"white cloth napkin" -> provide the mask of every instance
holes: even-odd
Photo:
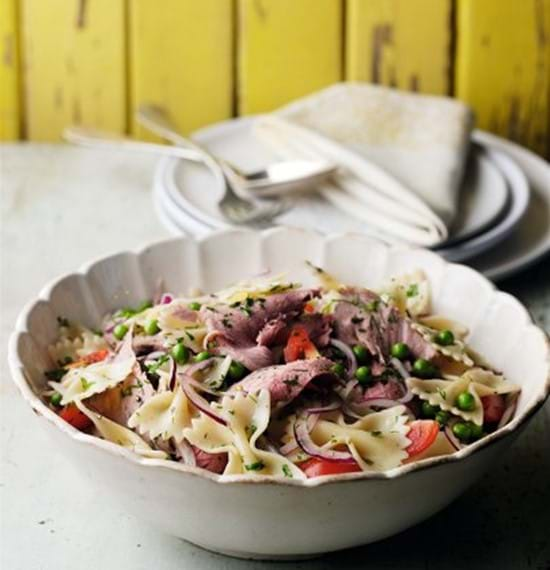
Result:
[[[463,175],[474,115],[467,106],[450,98],[420,95],[362,83],[341,83],[294,102],[271,114],[259,117],[255,126],[255,133],[285,158],[323,158],[343,167],[331,182],[324,184],[320,190],[326,199],[355,217],[359,218],[389,241],[402,241],[419,245],[433,245],[446,239],[449,226],[457,212],[458,192]]]

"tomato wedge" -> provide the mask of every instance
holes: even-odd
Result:
[[[416,420],[409,423],[410,429],[406,436],[412,442],[406,449],[406,451],[410,457],[417,455],[425,450],[433,444],[437,437],[439,430],[439,422],[432,420]]]
[[[498,423],[500,420],[505,410],[505,405],[504,398],[498,394],[495,394],[482,397],[481,400],[483,406],[484,418],[484,423]]]
[[[88,365],[102,361],[108,356],[110,350],[104,349],[97,351],[93,352],[72,363],[66,366],[66,368],[71,368],[80,367]]]
[[[315,346],[310,339],[307,330],[301,325],[297,325],[292,328],[284,352],[285,363],[292,362],[301,359],[310,359],[318,357],[319,354]]]
[[[363,471],[357,463],[347,463],[331,461],[319,458],[313,457],[308,460],[300,464],[299,466],[306,474],[308,478],[324,475],[350,473]]]
[[[82,412],[79,410],[75,404],[69,404],[60,411],[59,416],[65,420],[68,423],[77,429],[81,430],[81,431],[86,429],[92,425],[92,421]]]

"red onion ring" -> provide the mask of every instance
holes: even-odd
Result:
[[[310,415],[323,413],[335,411],[341,408],[342,402],[335,401],[331,403],[324,406],[308,408],[305,413]]]
[[[161,297],[160,296],[159,304],[163,305],[164,304],[169,304],[173,301],[174,297],[172,294],[168,293],[163,293]]]
[[[174,442],[174,445],[176,453],[183,461],[184,464],[189,466],[196,467],[196,458],[192,448],[190,444],[184,439],[179,442]]]
[[[355,460],[349,452],[338,451],[330,449],[324,449],[315,444],[311,438],[307,422],[307,415],[302,415],[297,417],[294,427],[294,435],[299,446],[304,452],[311,456],[334,462],[343,463],[355,463]]]
[[[357,369],[357,361],[355,356],[351,348],[343,342],[336,339],[331,339],[330,344],[342,352],[346,357],[348,361],[348,374],[350,377],[354,376]]]
[[[513,416],[517,408],[518,396],[519,395],[515,394],[510,397],[507,406],[502,416],[497,425],[497,429],[499,429],[508,423]]]
[[[287,443],[280,448],[280,453],[287,456],[296,451],[299,447],[295,437],[293,437],[292,440]],[[313,429],[319,418],[318,414],[313,413],[311,414],[307,414],[307,428],[309,432]]]
[[[198,388],[203,389],[202,385],[193,378],[190,373],[191,368],[184,373],[179,373],[178,376],[179,381],[186,396],[195,407],[213,420],[222,425],[227,426],[227,421],[215,412],[210,405],[196,390]]]

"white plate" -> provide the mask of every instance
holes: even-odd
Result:
[[[476,146],[464,181],[462,194],[465,198],[462,203],[462,209],[451,236],[452,241],[456,242],[478,234],[497,220],[504,210],[508,199],[508,190],[503,175],[494,164],[489,153]],[[228,224],[217,208],[217,202],[222,194],[222,186],[204,166],[168,159],[165,186],[170,199],[179,210],[184,210],[198,221],[212,228],[227,228]],[[253,118],[247,117],[219,123],[195,133],[196,139],[219,156],[246,170],[254,170],[277,160],[277,156],[252,134]],[[336,209],[322,198],[311,193],[297,197],[295,207],[277,219],[277,224],[316,228],[326,233],[344,231],[365,232],[365,224]]]
[[[540,257],[550,250],[550,168],[546,162],[530,152],[501,138],[476,130],[473,139],[494,153],[498,151],[514,159],[508,163],[511,169],[515,160],[525,170],[534,194],[525,218],[515,232],[513,224],[500,222],[500,229],[504,231],[504,237],[513,231],[513,235],[504,242],[507,247],[498,247],[482,256],[478,255],[483,248],[467,252],[463,246],[461,250],[462,259],[469,258],[469,263],[494,280],[500,279],[520,270]],[[187,164],[180,170],[194,179],[197,189],[201,189],[194,198],[195,203],[184,199],[176,181],[176,172],[180,172],[178,160],[164,159],[159,162],[154,185],[158,190],[156,202],[163,218],[171,217],[166,225],[171,232],[203,235],[212,229],[230,226],[218,215],[216,204],[222,190],[211,185],[211,176],[200,166]],[[250,119],[236,119],[213,125],[194,134],[196,139],[207,144],[215,152],[225,156],[238,164],[246,164],[250,170],[260,167],[272,158],[272,154],[264,147],[257,145],[253,152],[237,143],[237,139],[233,138],[239,125]],[[324,207],[312,200],[302,218],[292,225],[312,226],[323,231],[334,231],[330,229],[319,228],[319,212]],[[342,214],[340,220],[348,231],[361,231],[361,227],[355,229],[353,221]],[[494,233],[490,233],[487,247],[494,246],[498,240]],[[158,204],[162,193],[166,194],[171,189],[171,196],[164,196],[163,208]],[[474,237],[474,246],[483,245],[482,236]],[[511,219],[519,222],[519,208]]]
[[[485,231],[466,240],[447,247],[437,248],[437,252],[444,256],[448,261],[464,261],[491,249],[511,234],[526,213],[530,197],[529,186],[525,175],[513,160],[503,153],[492,149],[486,150],[493,163],[497,165],[505,177],[510,191],[510,201],[506,212],[497,223]]]

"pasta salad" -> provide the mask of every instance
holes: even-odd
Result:
[[[214,294],[177,297],[167,293],[138,307],[121,309],[105,317],[100,330],[94,331],[59,317],[59,339],[48,349],[56,367],[46,372],[49,384],[42,397],[57,414],[75,428],[128,448],[141,456],[179,462],[222,475],[277,476],[296,479],[355,472],[386,471],[406,463],[453,452],[476,441],[508,422],[512,418],[520,389],[487,364],[466,342],[468,330],[462,325],[432,312],[428,280],[420,271],[393,279],[379,291],[341,284],[323,270],[312,266],[321,285],[307,288],[278,277],[243,282]]]

